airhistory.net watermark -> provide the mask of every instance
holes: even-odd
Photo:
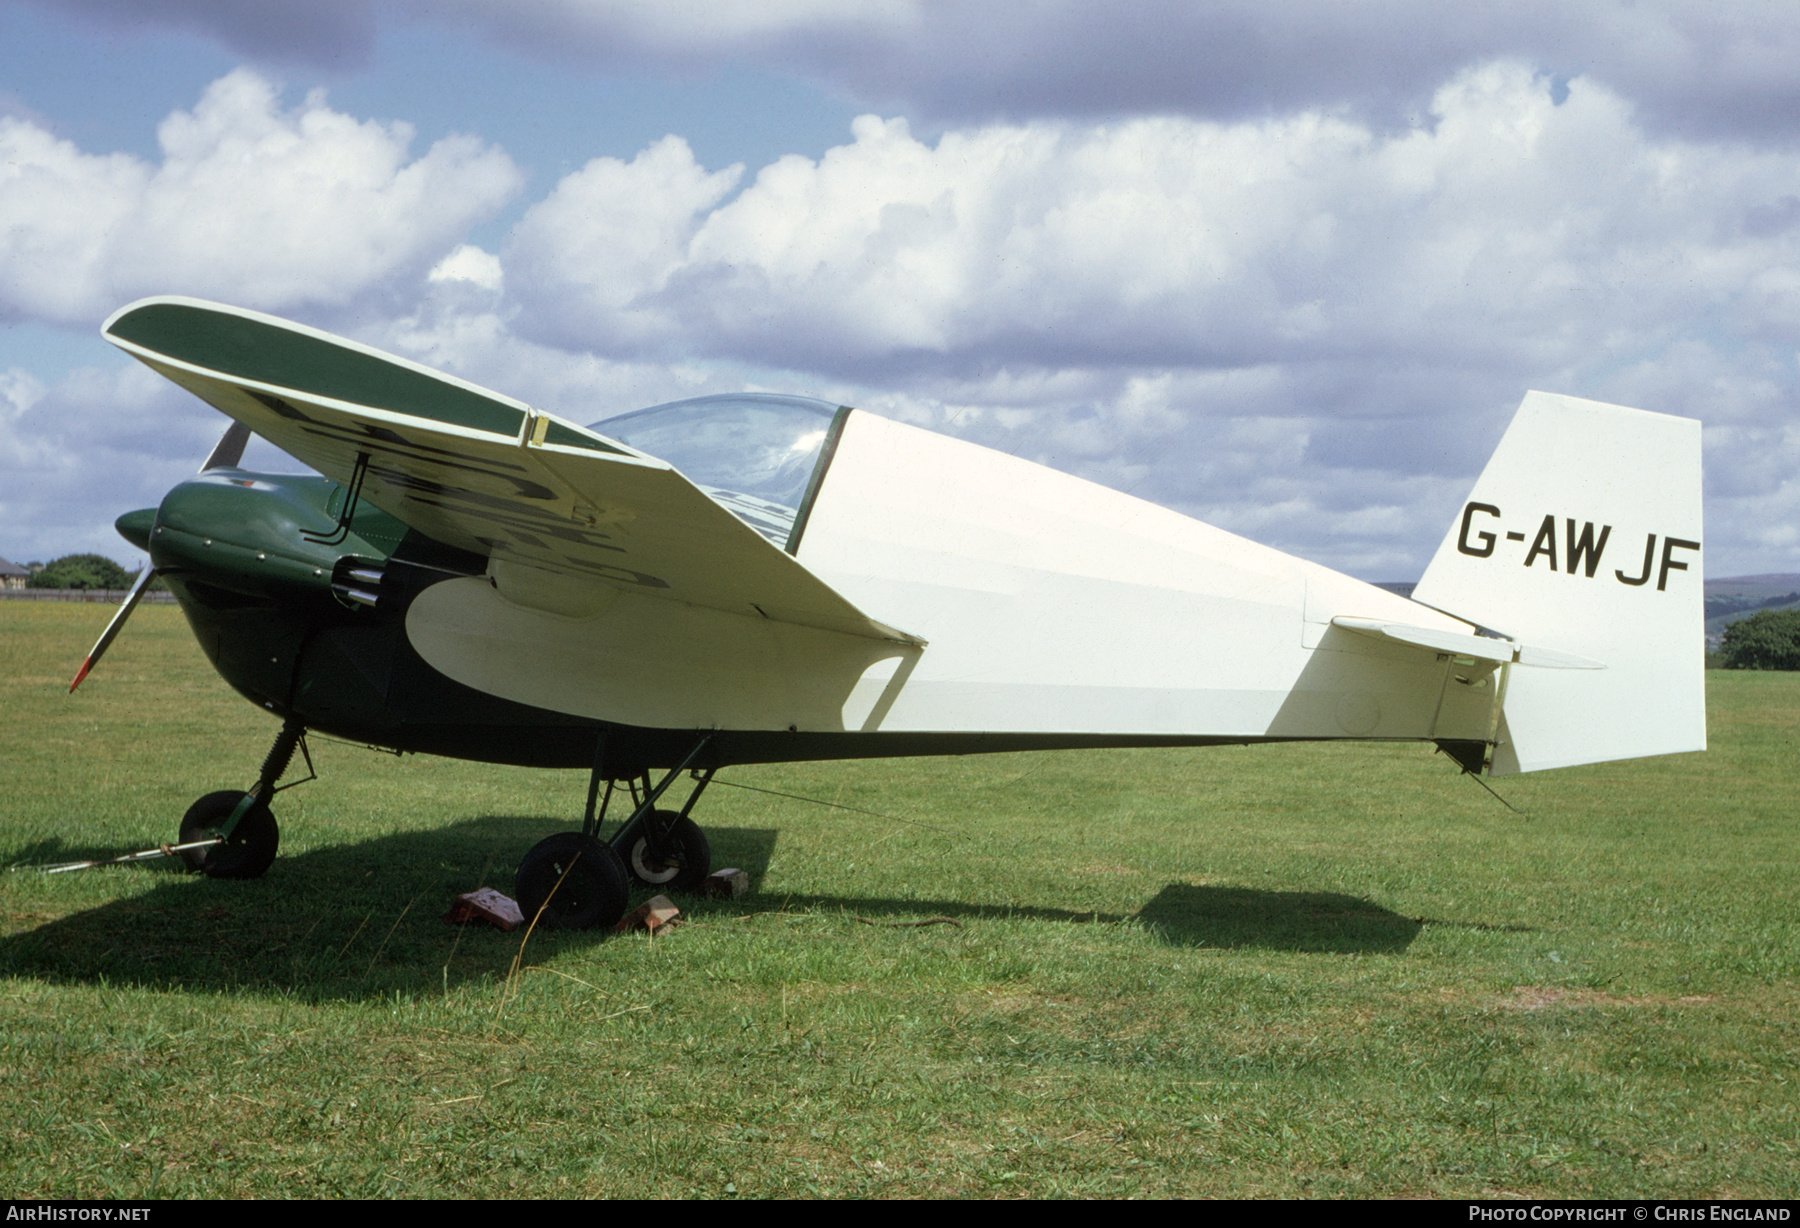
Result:
[[[8,1203],[4,1217],[6,1222],[60,1222],[64,1223],[83,1222],[149,1222],[152,1208],[148,1206],[87,1206],[52,1203],[36,1204]]]

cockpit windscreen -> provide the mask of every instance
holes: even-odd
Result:
[[[740,519],[785,549],[838,407],[806,397],[747,393],[709,396],[663,404],[594,423],[588,428],[667,462]]]

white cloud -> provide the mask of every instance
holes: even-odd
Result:
[[[504,278],[502,265],[496,256],[470,244],[462,244],[441,260],[429,271],[428,280],[434,282],[467,282],[483,290],[499,292],[503,289]]]
[[[628,347],[647,337],[664,337],[678,325],[649,301],[688,260],[689,244],[701,218],[736,185],[742,167],[709,174],[698,165],[685,141],[671,135],[649,147],[629,163],[613,158],[597,158],[563,179],[548,198],[532,207],[517,226],[506,256],[515,284],[524,284],[538,335],[576,346]]]
[[[521,176],[506,156],[469,137],[446,138],[416,160],[407,156],[412,133],[406,125],[359,121],[330,109],[318,93],[293,110],[283,111],[273,85],[242,69],[212,83],[192,112],[174,112],[158,128],[163,158],[155,166],[125,154],[87,154],[26,120],[0,118],[0,266],[0,314],[64,322],[94,323],[125,301],[148,293],[189,293],[274,310],[344,303],[401,272],[423,270],[474,223],[496,211],[517,189]]]
[[[44,384],[29,372],[21,368],[14,367],[0,372],[0,422],[16,418],[34,405],[44,395]]]
[[[1224,368],[1348,355],[1572,372],[1687,325],[1699,311],[1746,310],[1766,330],[1800,318],[1796,227],[1755,234],[1718,223],[1800,194],[1800,166],[1779,155],[1645,136],[1620,98],[1583,81],[1557,106],[1549,84],[1518,64],[1495,64],[1463,75],[1436,95],[1432,125],[1389,135],[1319,113],[1227,125],[1166,117],[1087,127],[1041,124],[976,128],[922,143],[902,121],[858,120],[853,141],[820,159],[783,158],[727,202],[737,168],[708,175],[673,137],[630,162],[596,160],[528,213],[507,255],[527,331],[569,343],[642,346],[838,370],[917,364],[1067,366],[1138,364]]]

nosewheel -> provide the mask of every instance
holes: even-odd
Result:
[[[279,845],[279,828],[269,807],[243,791],[218,791],[201,797],[186,812],[179,829],[179,843],[185,844],[214,838],[230,828],[222,843],[181,852],[181,859],[192,869],[218,879],[253,879],[262,876],[274,861]]]

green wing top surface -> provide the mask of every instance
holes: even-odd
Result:
[[[184,298],[147,299],[119,310],[102,328],[106,339],[317,471],[342,484],[351,482],[360,455],[368,457],[360,496],[429,537],[504,563],[512,576],[544,573],[552,589],[577,582],[876,639],[915,642],[913,638],[870,619],[787,554],[720,506],[669,465],[568,421],[398,357],[260,313]]]

